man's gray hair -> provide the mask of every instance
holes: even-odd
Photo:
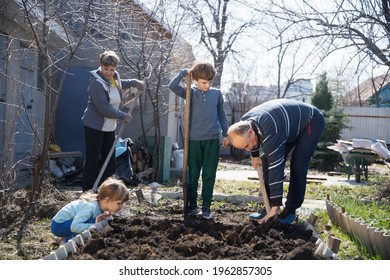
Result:
[[[229,133],[229,131],[234,134],[242,136],[246,135],[251,127],[250,123],[246,121],[240,121],[230,126],[228,133]]]

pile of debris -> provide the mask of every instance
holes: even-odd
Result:
[[[328,150],[329,149],[339,152],[342,154],[348,153],[354,150],[365,150],[369,152],[375,153],[379,157],[385,160],[390,159],[390,152],[387,148],[386,142],[383,140],[358,139],[353,139],[351,140],[337,140],[337,143],[334,145],[328,146]]]

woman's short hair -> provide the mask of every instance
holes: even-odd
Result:
[[[99,57],[100,65],[107,66],[113,66],[117,67],[120,61],[120,60],[117,54],[113,51],[105,51],[99,55]]]

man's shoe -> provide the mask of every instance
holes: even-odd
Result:
[[[287,224],[291,224],[294,220],[295,222],[296,216],[295,211],[290,211],[289,209],[285,208],[284,208],[282,212],[279,215],[278,213],[278,218],[277,220],[282,223]]]
[[[258,220],[259,219],[260,219],[264,218],[267,214],[266,209],[264,208],[259,212],[261,213],[253,213],[249,215],[250,218]]]
[[[198,207],[196,206],[188,206],[186,213],[189,216],[197,216],[199,211]]]
[[[212,215],[210,208],[202,208],[202,210],[199,214],[205,219],[210,220],[208,219],[212,219],[213,216]]]

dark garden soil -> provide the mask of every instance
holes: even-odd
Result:
[[[314,254],[316,248],[311,231],[304,231],[299,222],[293,225],[284,225],[275,221],[260,225],[255,221],[249,219],[248,215],[254,211],[254,207],[225,203],[217,203],[212,206],[214,219],[208,220],[201,218],[183,218],[182,200],[162,199],[154,204],[144,202],[139,203],[134,195],[128,205],[109,222],[110,227],[106,227],[104,231],[98,232],[91,229],[92,237],[84,240],[86,246],[78,246],[76,253],[68,255],[68,259],[116,259],[120,260],[129,259],[152,259],[156,260],[191,259],[284,259],[322,260],[324,256]],[[73,192],[60,192],[54,189],[49,193],[45,194],[45,198],[33,203],[28,203],[26,190],[21,190],[14,193],[13,199],[0,208],[0,259],[41,259],[60,246],[59,239],[50,234],[50,218],[64,205],[78,196]]]
[[[155,203],[139,202],[133,194],[129,204],[109,222],[109,226],[103,232],[92,231],[92,237],[85,240],[85,245],[78,247],[76,252],[69,255],[67,259],[136,259],[140,260],[147,259],[163,260],[184,259],[265,259],[285,260],[289,259],[322,260],[326,257],[314,253],[317,247],[311,231],[304,231],[300,219],[293,225],[284,225],[274,221],[261,225],[256,221],[249,219],[248,215],[257,210],[258,205],[246,204],[235,204],[228,202],[213,202],[212,209],[215,219],[183,218],[183,203],[182,199],[164,198]],[[45,183],[41,199],[29,203],[29,188],[5,192],[0,197],[0,260],[32,260],[44,258],[60,246],[59,239],[50,233],[50,220],[61,207],[80,196],[80,185],[65,186]],[[238,170],[235,164],[232,170]],[[148,186],[139,186],[145,190]],[[229,170],[223,166],[223,170]]]
[[[126,217],[116,217],[108,223],[111,225],[101,232],[92,231],[92,237],[86,240],[85,246],[79,247],[76,253],[71,254],[67,259],[108,259],[123,260],[127,259],[146,260],[163,260],[196,259],[200,260],[217,259],[231,259],[250,260],[257,259],[288,260],[292,259],[311,260],[327,259],[321,255],[314,254],[316,248],[311,231],[305,231],[299,223],[292,225],[284,225],[276,221],[270,222],[260,226],[257,221],[249,220],[248,215],[252,209],[227,203],[214,209],[214,219],[210,220],[188,217],[184,219],[179,203],[171,200],[158,205],[143,205],[144,214],[134,214],[128,212]]]
[[[183,218],[183,200],[163,198],[156,203],[139,202],[134,194],[122,211],[109,222],[110,226],[101,232],[92,231],[92,237],[85,240],[85,245],[78,247],[76,252],[69,255],[67,259],[136,259],[140,260],[149,259],[161,260],[186,259],[280,259],[284,260],[289,259],[320,260],[326,257],[314,253],[317,247],[311,231],[304,231],[299,221],[293,225],[284,225],[274,221],[261,225],[256,221],[250,220],[248,215],[257,210],[257,206],[239,205],[226,202],[215,202],[211,207],[215,219],[209,220],[198,218]],[[32,203],[28,200],[28,189],[22,189],[6,195],[0,202],[0,259],[23,259],[27,260],[40,259],[48,255],[60,246],[59,239],[50,233],[50,220],[60,208],[69,202],[78,198],[81,192],[67,191],[57,186],[47,183],[44,187],[42,198]]]

